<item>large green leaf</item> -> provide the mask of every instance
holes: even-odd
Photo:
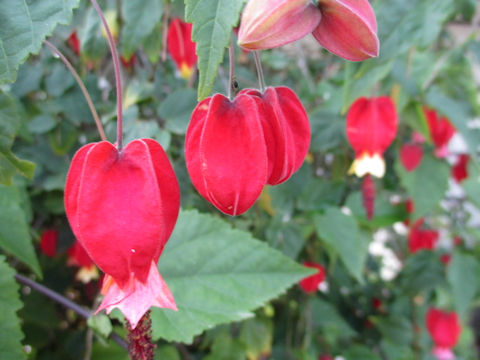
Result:
[[[10,186],[0,185],[0,248],[13,255],[28,265],[40,276],[41,272],[31,241],[31,237],[29,231],[29,227],[26,221],[24,212],[20,206],[21,201],[21,196],[18,189],[14,186]]]
[[[20,327],[20,323],[16,313],[22,306],[18,293],[19,286],[14,279],[15,272],[7,265],[3,256],[0,256],[0,343],[0,352],[2,360],[17,360],[26,359],[26,355],[22,347],[21,341],[24,337]]]
[[[415,209],[411,219],[417,219],[425,215],[435,208],[443,197],[448,187],[448,181],[450,174],[449,165],[445,162],[437,159],[430,155],[425,154],[421,163],[415,171],[407,172],[398,160],[395,164],[395,170],[399,176],[402,184],[406,189],[411,197],[414,201]]]
[[[34,164],[18,158],[10,151],[15,137],[21,125],[21,121],[15,103],[12,98],[1,92],[0,93],[0,184],[10,185],[12,182],[12,178],[15,173],[18,172],[30,178],[33,176],[34,168]]]
[[[480,267],[478,261],[473,256],[455,252],[449,265],[447,271],[447,278],[452,290],[455,306],[460,315],[464,316],[479,287],[478,278],[480,274]]]
[[[154,337],[172,341],[191,342],[194,336],[218,324],[244,319],[252,316],[251,311],[284,292],[290,286],[306,276],[311,275],[312,271],[294,262],[277,251],[269,247],[263,242],[253,239],[249,233],[233,229],[220,219],[193,211],[183,211],[180,216],[173,234],[166,246],[159,263],[159,270],[173,293],[179,310],[177,312],[154,308],[152,314]]]
[[[360,281],[363,279],[362,273],[368,250],[368,242],[364,235],[359,231],[358,226],[353,216],[346,215],[338,208],[331,207],[322,215],[317,215],[314,220],[317,233],[319,237],[323,239],[330,251],[335,256],[339,256],[346,267],[353,277]]]
[[[71,21],[72,13],[72,9],[78,5],[79,0],[44,0],[40,1],[28,0],[0,0],[0,83],[15,81],[17,72],[19,65],[25,61],[29,54],[34,53],[38,53],[45,38],[50,35],[58,24],[67,24]]]
[[[200,75],[198,89],[198,100],[201,100],[209,96],[214,84],[214,81],[218,73],[218,68],[223,58],[225,48],[228,47],[233,27],[237,24],[239,17],[240,11],[245,0],[185,0],[185,12],[187,21],[193,23],[193,32],[192,37],[196,44],[196,52],[198,56],[198,67]]]
[[[136,50],[147,38],[152,32],[161,18],[163,11],[163,3],[158,0],[129,0],[122,2],[122,11],[124,23],[124,27],[122,29],[122,35],[123,55],[129,59]]]

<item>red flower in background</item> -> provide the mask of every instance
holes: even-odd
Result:
[[[180,18],[175,18],[171,20],[167,36],[167,47],[170,55],[177,66],[182,77],[188,79],[193,75],[194,67],[197,61],[196,48],[196,44],[192,40],[192,24],[183,22]]]
[[[455,357],[451,350],[457,343],[462,329],[458,319],[458,315],[454,312],[447,312],[433,307],[428,310],[426,317],[426,327],[434,343],[434,348],[432,352],[439,360],[444,360],[455,359]]]
[[[71,47],[75,54],[78,55],[80,54],[80,42],[76,31],[73,31],[70,35],[67,40],[67,44]]]
[[[458,184],[467,178],[468,178],[468,164],[470,157],[468,154],[462,154],[458,157],[457,161],[451,170],[451,174],[453,178]]]
[[[318,360],[334,360],[334,358],[332,356],[328,355],[322,355],[320,356],[319,356]]]
[[[423,156],[423,152],[422,148],[419,144],[411,143],[409,144],[404,144],[401,149],[400,154],[400,158],[401,162],[405,169],[409,172],[414,171],[420,164],[422,160]]]
[[[120,57],[120,61],[125,68],[130,69],[134,66],[136,62],[136,58],[135,55],[131,55],[130,58],[126,59],[126,58],[122,56]]]
[[[106,141],[84,145],[75,155],[68,172],[65,190],[65,209],[72,229],[78,240],[84,247],[92,259],[106,274],[101,291],[105,296],[98,310],[106,309],[108,314],[115,307],[119,308],[133,327],[152,305],[176,310],[176,304],[170,291],[158,271],[157,263],[165,245],[175,225],[179,210],[180,198],[178,183],[167,156],[161,146],[153,140],[141,139],[130,142],[121,152],[113,145]]]
[[[313,293],[317,291],[319,286],[325,279],[326,274],[325,270],[322,265],[316,263],[310,262],[304,262],[303,265],[310,268],[314,268],[318,270],[316,274],[309,276],[303,279],[299,282],[299,285],[303,291],[309,294]]]
[[[43,232],[41,236],[40,245],[40,249],[47,257],[51,257],[51,258],[55,257],[57,251],[58,235],[58,231],[54,229],[48,229]]]
[[[382,155],[394,139],[396,135],[398,121],[395,106],[391,99],[385,95],[377,98],[360,98],[355,101],[350,108],[347,115],[346,128],[347,139],[355,151],[355,159],[349,171],[360,177],[366,174],[370,174],[377,177],[383,177],[385,170],[385,162]]]
[[[75,277],[78,280],[86,284],[91,281],[99,278],[99,273],[94,263],[79,241],[76,240],[74,243],[67,251],[68,256],[67,265],[72,266],[79,267],[80,269],[77,273]]]
[[[448,143],[453,136],[455,132],[455,128],[451,124],[448,119],[444,117],[440,118],[440,117],[435,110],[424,107],[423,110],[425,116],[427,120],[428,125],[431,138],[435,146],[435,155],[439,158],[444,158],[449,154],[448,149]]]
[[[421,229],[422,224],[423,226],[424,220],[420,218],[412,227],[410,231],[408,239],[408,243],[409,249],[412,254],[418,251],[423,250],[433,250],[439,237],[438,231]]]

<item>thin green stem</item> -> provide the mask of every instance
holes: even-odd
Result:
[[[257,70],[257,71],[259,82],[260,89],[262,93],[265,91],[266,87],[263,70],[262,67],[261,62],[258,51],[253,51],[253,54]]]
[[[100,136],[102,141],[106,141],[106,136],[101,122],[89,94],[80,77],[76,71],[68,60],[54,45],[47,40],[45,40],[45,44],[50,48],[52,52],[60,58],[67,68],[72,74],[76,80],[86,100],[91,112],[97,127]]]
[[[107,35],[108,41],[112,55],[112,59],[114,64],[115,78],[116,82],[117,104],[117,147],[120,152],[123,146],[122,129],[122,86],[118,53],[116,49],[116,45],[105,17],[96,0],[91,0],[91,2],[98,14],[100,18],[105,29]]]
[[[230,100],[234,100],[233,99],[235,88],[234,84],[235,82],[234,78],[235,76],[235,61],[234,46],[232,38],[230,42],[229,53],[229,57],[230,65],[229,76],[228,97]]]

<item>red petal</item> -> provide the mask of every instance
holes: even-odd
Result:
[[[440,309],[430,308],[426,315],[426,326],[436,347],[451,348],[455,346],[458,340],[458,338],[461,332],[461,328],[457,314],[454,312],[447,312]]]
[[[425,230],[420,228],[423,224],[423,219],[419,219],[413,226],[409,233],[408,244],[410,253],[415,253],[421,250],[433,250],[437,242],[439,237],[439,232],[432,230]]]
[[[182,65],[189,68],[193,68],[197,61],[196,50],[196,44],[192,40],[192,24],[183,22],[180,18],[173,18],[168,29],[167,40],[167,45],[169,53],[179,69],[182,69]]]
[[[423,109],[429,128],[431,138],[435,146],[438,150],[446,149],[446,146],[455,133],[455,129],[450,123],[448,119],[444,117],[440,118],[435,110],[424,107]],[[445,151],[441,152],[437,151],[438,154],[442,153],[441,157],[444,157],[449,154],[444,154]]]
[[[401,162],[405,169],[409,172],[414,171],[420,164],[422,160],[423,156],[423,151],[421,146],[416,144],[404,144],[401,149],[400,156]]]
[[[321,45],[331,52],[345,59],[353,61],[359,61],[378,56],[379,50],[379,41],[377,35],[377,27],[375,15],[371,6],[368,0],[319,0],[319,5],[322,15],[322,19],[313,32],[314,36]]]
[[[312,268],[318,269],[318,272],[315,274],[307,277],[303,279],[299,282],[299,285],[305,293],[313,293],[317,291],[319,286],[325,279],[326,272],[322,265],[316,263],[308,262],[304,262],[303,265],[307,267]]]
[[[468,154],[461,154],[458,159],[456,163],[452,168],[451,172],[452,176],[455,180],[455,181],[459,183],[468,178],[468,171],[467,167],[470,157]]]
[[[54,229],[48,229],[50,230],[45,230],[42,234],[40,242],[40,248],[43,253],[47,256],[52,258],[55,257],[57,250],[58,235],[58,231]]]

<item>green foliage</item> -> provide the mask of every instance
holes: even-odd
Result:
[[[191,342],[194,336],[211,327],[218,324],[244,319],[253,315],[251,311],[284,292],[290,286],[313,272],[297,264],[259,241],[252,238],[249,233],[231,229],[227,224],[211,216],[200,214],[195,211],[183,211],[180,216],[173,234],[166,246],[159,265],[159,269],[177,301],[178,311],[154,309],[152,313],[154,337],[174,341]]]
[[[20,326],[20,321],[16,313],[22,306],[18,293],[19,287],[14,278],[15,271],[7,265],[4,256],[0,256],[0,332],[2,335],[0,338],[0,353],[3,360],[17,360],[26,359],[26,355],[23,350],[21,342],[23,335]]]

